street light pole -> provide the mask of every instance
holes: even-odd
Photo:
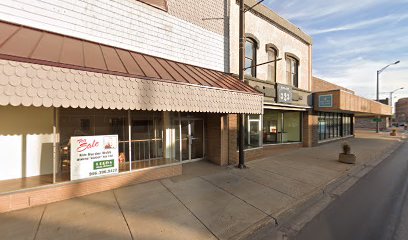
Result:
[[[239,79],[240,81],[244,81],[244,71],[245,51],[245,37],[244,33],[245,23],[245,15],[244,0],[240,0],[239,3]],[[241,169],[245,168],[244,142],[245,115],[243,114],[239,114],[239,162],[237,167]]]
[[[244,82],[244,73],[245,69],[244,65],[245,61],[245,13],[250,10],[264,1],[265,0],[260,0],[254,5],[245,10],[244,0],[239,0],[239,80]],[[237,167],[241,169],[246,168],[245,163],[244,145],[245,137],[244,131],[245,125],[245,114],[239,114],[238,120],[239,130],[238,135],[239,133],[239,162]],[[255,66],[250,66],[253,67]]]
[[[404,87],[403,87],[396,89],[390,92],[390,106],[393,107],[393,102],[392,104],[393,99],[393,95],[396,91],[404,89]]]
[[[379,101],[379,79],[381,72],[382,72],[387,68],[392,65],[394,65],[400,63],[399,59],[398,61],[397,61],[393,63],[389,64],[381,69],[377,71],[377,87],[376,96],[376,100]],[[380,116],[377,116],[376,127],[376,133],[379,133],[380,127],[379,122]]]

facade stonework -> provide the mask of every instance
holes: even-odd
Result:
[[[276,65],[276,83],[288,84],[288,80],[286,78],[286,63],[285,58],[286,54],[291,54],[295,56],[300,60],[299,63],[298,77],[299,81],[299,88],[304,90],[311,91],[311,45],[301,40],[279,27],[251,12],[247,12],[245,16],[246,33],[257,38],[257,50],[256,63],[263,63],[268,61],[267,50],[267,45],[272,44],[277,48],[278,52],[277,58],[283,58]],[[239,7],[235,1],[231,1],[230,36],[231,60],[230,64],[232,73],[238,74],[239,29],[238,23],[239,15]],[[256,79],[267,80],[267,65],[257,67]]]
[[[245,71],[245,81],[264,95],[263,110],[263,115],[245,115],[245,160],[250,160],[262,158],[282,149],[295,147],[312,146],[312,129],[309,124],[312,120],[308,115],[312,107],[311,81],[312,71],[311,65],[312,49],[312,39],[293,24],[282,18],[264,5],[259,4],[245,13],[245,27],[244,31],[246,39],[245,48],[246,56],[249,48],[251,53],[246,59],[250,59],[251,63],[245,62],[252,66],[251,71]],[[239,74],[239,8],[238,1],[230,1],[229,41],[230,45],[230,69],[233,74]],[[230,162],[237,163],[239,155],[237,144],[237,115],[229,115]],[[244,1],[246,7],[254,6],[257,2],[250,0]],[[276,59],[276,63],[262,64]]]

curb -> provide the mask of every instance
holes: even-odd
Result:
[[[294,214],[285,219],[285,223],[277,228],[278,235],[278,239],[285,239],[292,238],[298,234],[301,229],[305,227],[308,223],[322,211],[332,202],[334,201],[345,192],[351,188],[355,183],[367,174],[374,168],[386,159],[404,143],[404,138],[402,138],[392,147],[388,150],[380,157],[371,161],[364,165],[357,166],[349,171],[345,174],[326,186],[322,197],[320,198],[309,199],[310,205],[308,206],[303,206]]]
[[[252,226],[244,231],[238,234],[239,238],[237,239],[252,239],[251,235],[257,233],[257,230],[268,227],[271,231],[264,237],[268,239],[286,240],[295,237],[302,229],[331,203],[348,190],[358,181],[366,175],[379,164],[386,159],[404,143],[407,136],[403,135],[394,146],[382,153],[381,156],[366,163],[366,164],[355,166],[336,179],[322,187],[317,189],[300,200],[277,215],[276,219],[277,223],[266,223],[260,224],[256,223]]]

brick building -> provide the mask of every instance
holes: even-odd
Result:
[[[217,162],[228,157],[228,114],[262,114],[263,96],[257,91],[229,74],[229,42],[227,31],[228,6],[218,0],[203,1],[177,0],[65,1],[44,1],[34,0],[29,2],[10,1],[3,3],[0,15],[0,116],[0,212],[23,208],[106,190],[134,183],[182,174],[182,163],[203,159]],[[209,16],[218,17],[222,20],[211,20]]]
[[[331,83],[316,77],[313,77],[313,88],[314,111],[312,119],[313,124],[313,145],[330,141],[353,137],[355,128],[363,128],[365,122],[368,122],[367,127],[371,127],[376,124],[371,120],[380,116],[384,119],[387,119],[391,114],[391,107],[386,104],[371,100],[355,95],[354,91]],[[384,121],[384,128],[386,121]]]
[[[311,128],[309,122],[309,114],[312,108],[311,80],[312,72],[311,65],[312,41],[311,37],[302,31],[298,27],[279,16],[261,3],[245,13],[245,32],[246,38],[245,79],[248,84],[263,93],[263,115],[245,115],[245,159],[249,160],[269,155],[277,148],[296,148],[310,145]],[[239,58],[238,52],[239,46],[239,7],[237,1],[231,1],[230,14],[230,68],[232,73],[238,74]],[[229,158],[229,163],[238,161],[238,146],[237,142],[238,126],[238,115],[229,115],[229,133],[230,137]],[[244,2],[247,7],[254,6],[258,1],[248,0]],[[271,63],[258,66],[256,64],[277,60]]]
[[[309,147],[328,139],[319,139],[324,128],[329,139],[352,135],[353,113],[370,113],[387,114],[387,108],[354,95],[352,91],[321,81],[313,89],[312,74],[312,38],[297,27],[261,4],[246,13],[246,70],[245,83],[238,81],[238,1],[146,0],[130,0],[46,1],[34,0],[29,2],[19,1],[5,1],[0,15],[0,130],[0,212],[38,205],[150,180],[182,174],[183,163],[205,159],[220,165],[235,164],[238,160],[237,127],[237,114],[245,114],[245,156],[248,161],[272,154],[278,148]],[[316,103],[320,98],[332,104],[323,106]],[[247,6],[255,6],[256,0],[245,0]],[[272,60],[277,62],[258,66],[257,64]]]
[[[402,98],[398,100],[395,105],[395,118],[397,122],[402,123],[407,123],[408,121],[408,98]]]

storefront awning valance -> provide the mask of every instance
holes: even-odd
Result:
[[[0,22],[0,105],[22,105],[27,106],[99,108],[172,111],[212,112],[235,113],[249,113],[258,114],[262,112],[263,96],[255,90],[228,74],[216,71],[117,48],[70,37],[12,24]]]

